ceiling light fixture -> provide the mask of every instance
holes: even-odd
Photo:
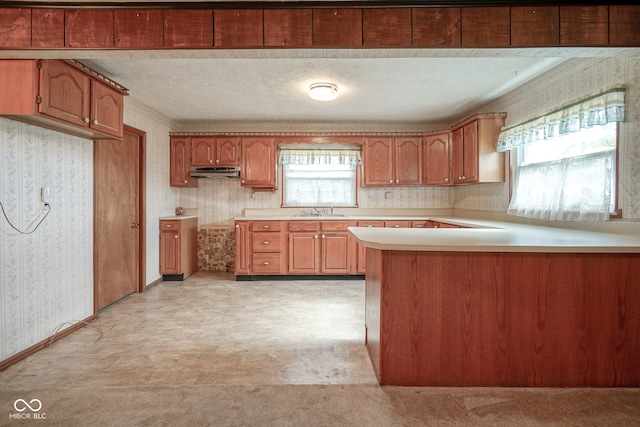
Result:
[[[338,86],[332,83],[323,82],[319,82],[311,85],[309,91],[310,97],[316,100],[323,101],[329,101],[334,100],[337,96]]]

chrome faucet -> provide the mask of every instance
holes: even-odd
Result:
[[[315,211],[316,215],[317,214],[321,216],[322,214],[322,213],[318,208],[314,206],[314,207],[311,208]]]

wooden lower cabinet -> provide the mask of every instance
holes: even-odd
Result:
[[[197,218],[188,218],[179,220],[160,220],[160,273],[164,276],[164,280],[182,280],[187,278],[197,271]]]

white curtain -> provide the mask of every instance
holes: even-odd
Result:
[[[613,183],[611,177],[616,175],[612,171],[615,164],[615,150],[608,150],[592,154],[550,162],[536,163],[517,167],[513,196],[507,214],[552,221],[609,221]]]

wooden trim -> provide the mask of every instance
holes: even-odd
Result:
[[[145,291],[150,289],[163,282],[164,282],[164,277],[162,276],[145,286]]]
[[[18,353],[0,362],[0,372],[12,365],[34,354],[44,348],[63,338],[81,328],[87,325],[88,322],[95,320],[98,316],[94,313],[93,315],[61,331]]]

